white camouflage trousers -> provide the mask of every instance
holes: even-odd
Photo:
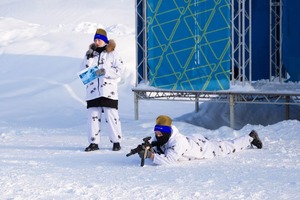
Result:
[[[199,159],[212,158],[216,156],[222,156],[233,153],[238,152],[250,147],[253,138],[248,135],[245,135],[238,138],[232,140],[222,141],[212,141],[208,140],[201,135],[193,135],[190,139],[189,141],[192,148],[192,149],[188,154],[187,152],[188,157],[193,158]]]
[[[101,123],[102,119],[101,118],[103,113],[104,115],[104,121],[108,126],[108,132],[109,140],[113,143],[120,142],[122,138],[121,123],[119,117],[118,110],[113,108],[103,107],[90,107],[92,108],[88,108],[87,114],[88,122],[87,121],[88,129],[88,139],[89,143],[93,143],[98,144],[100,143]]]

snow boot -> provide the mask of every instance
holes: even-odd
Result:
[[[119,151],[121,148],[120,143],[113,143],[113,146],[112,151]]]
[[[99,150],[98,144],[92,143],[87,147],[86,146],[85,151],[88,152],[92,151]]]
[[[256,131],[254,130],[252,130],[249,135],[249,136],[253,138],[253,142],[252,140],[251,145],[253,145],[257,147],[259,149],[261,149],[263,146],[262,142],[259,137]]]

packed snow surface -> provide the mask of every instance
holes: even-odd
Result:
[[[194,102],[146,101],[139,101],[139,120],[134,120],[134,98],[132,90],[135,82],[135,1],[119,0],[106,1],[102,0],[51,0],[0,0],[0,128],[0,199],[10,200],[27,199],[179,199],[187,200],[192,199],[246,199],[250,200],[275,199],[300,199],[300,138],[299,107],[291,107],[291,120],[285,120],[284,106],[236,106],[238,130],[234,130],[228,126],[229,122],[228,105],[202,103],[198,113],[194,112]],[[112,146],[103,126],[99,151],[87,153],[83,151],[88,144],[86,134],[86,111],[84,97],[85,89],[76,75],[80,64],[97,27],[106,28],[109,39],[116,39],[117,50],[122,57],[126,68],[119,87],[120,92],[119,109],[123,133],[122,149],[117,152],[111,151]],[[144,167],[140,167],[140,158],[136,155],[125,157],[130,150],[142,142],[143,137],[152,136],[156,117],[162,113],[170,116],[181,133],[188,135],[200,133],[212,140],[221,140],[230,139],[249,133],[253,128],[258,132],[264,144],[263,149],[249,149],[239,153],[213,159],[185,162],[170,166],[155,166],[148,159]],[[257,88],[243,86],[243,90],[263,89],[268,90],[279,89],[283,85],[278,83],[274,86],[263,84]],[[287,83],[288,90],[299,91],[299,83]]]

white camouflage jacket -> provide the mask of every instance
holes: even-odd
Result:
[[[210,146],[208,141],[205,137],[200,134],[198,134],[191,136],[187,137],[181,134],[176,127],[172,125],[172,129],[173,131],[167,143],[161,147],[161,149],[164,153],[165,154],[160,154],[156,153],[154,157],[153,163],[160,165],[173,164],[177,163],[181,161],[185,161],[199,159],[210,158],[214,157],[213,153],[210,150]]]
[[[249,147],[253,139],[248,135],[241,136],[232,140],[220,141],[210,141],[200,134],[195,134],[187,137],[179,133],[178,129],[174,126],[171,127],[173,131],[168,141],[165,145],[161,146],[161,150],[165,153],[161,154],[155,153],[153,163],[160,165],[167,164],[173,164],[182,161],[194,160],[212,158],[216,156],[222,156],[241,151]]]
[[[80,67],[80,71],[87,67],[97,66],[99,61],[99,67],[105,69],[105,75],[93,81],[86,86],[86,100],[90,100],[95,99],[100,97],[104,97],[115,100],[118,100],[118,84],[121,78],[121,74],[123,69],[123,62],[122,60],[114,49],[115,48],[115,44],[113,40],[109,40],[109,44],[107,45],[106,50],[99,55],[99,53],[95,51],[93,53],[94,57],[87,59],[86,55]]]

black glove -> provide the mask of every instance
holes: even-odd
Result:
[[[151,148],[147,150],[146,157],[145,158],[151,158],[153,153],[154,153],[154,150]],[[145,151],[145,149],[142,150],[138,152],[140,153],[138,153],[140,157],[140,158],[144,158]]]
[[[89,49],[86,53],[87,59],[92,58],[93,58],[93,53],[96,49],[96,47],[94,43],[93,43],[89,45]]]
[[[158,142],[156,141],[152,141],[151,143],[151,147],[153,147],[158,146]]]
[[[95,52],[91,49],[89,49],[86,53],[86,55],[87,59],[92,58],[93,58],[93,52]]]

